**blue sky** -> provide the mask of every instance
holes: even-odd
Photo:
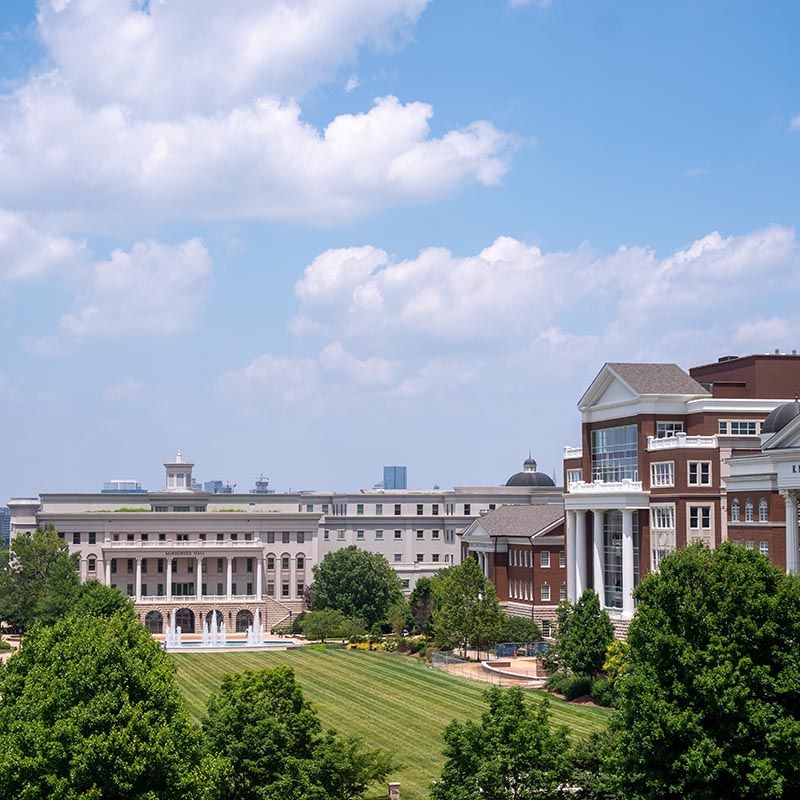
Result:
[[[444,0],[308,0],[301,2],[186,0],[18,0],[0,5],[0,431],[0,498],[60,490],[91,491],[112,477],[135,477],[152,489],[161,486],[161,463],[181,447],[201,480],[225,479],[247,489],[262,471],[277,489],[358,489],[380,480],[382,464],[407,464],[413,487],[503,483],[531,450],[544,471],[559,470],[562,445],[578,443],[577,401],[605,360],[674,361],[687,368],[725,354],[794,349],[799,342],[797,221],[800,205],[800,65],[795,44],[800,12],[792,2],[448,2]]]

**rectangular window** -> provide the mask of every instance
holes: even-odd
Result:
[[[439,515],[439,504],[432,504],[432,515],[437,516],[435,515]]]
[[[266,584],[266,592],[268,596],[275,597],[275,583],[272,581],[268,581]],[[222,594],[221,590],[218,594]]]
[[[546,550],[540,551],[540,567],[545,568],[550,568],[550,552]]]
[[[289,583],[282,583],[282,587],[281,594],[283,598],[288,598],[290,593],[289,591],[290,587],[289,588]]]
[[[273,556],[268,556],[267,559],[267,569],[270,570],[274,570],[275,566],[275,557]]]
[[[298,571],[303,571],[305,567],[305,565],[304,556],[300,555],[301,556],[297,556],[296,562],[296,566]]]
[[[356,539],[360,541],[364,541],[365,534],[364,530],[357,530],[356,533]]]
[[[246,590],[245,594],[249,596],[253,594],[253,586],[252,582],[247,582],[246,585]]]
[[[394,533],[394,540],[398,540],[402,539],[402,531],[400,530],[395,530]]]
[[[357,512],[356,510],[357,515],[363,515],[364,513],[364,504],[357,504]]]
[[[268,531],[267,534],[267,543],[270,544],[274,544],[275,542],[275,533],[272,531]]]
[[[282,533],[282,543],[285,544],[289,544],[290,542],[290,532],[286,531]]]
[[[394,514],[397,515],[401,515],[401,504],[395,504],[394,507]]]
[[[568,469],[567,472],[567,484],[580,482],[582,479],[582,469]]]
[[[769,555],[769,542],[764,540],[759,542],[759,552],[763,555]]]
[[[301,531],[300,531],[296,533],[296,540],[297,544],[304,544],[305,542],[305,532]]]
[[[450,544],[454,543],[455,534],[453,529],[447,529],[445,533],[445,542]]]
[[[565,551],[560,551],[559,554],[559,568],[565,568],[566,564],[566,555]]]
[[[416,559],[417,563],[422,563],[424,559],[422,553],[418,553],[416,556]]]
[[[378,503],[380,504],[376,504],[375,509],[375,514],[378,515],[383,515],[383,504]]]
[[[313,504],[307,504],[306,507],[306,512],[311,513],[312,513],[314,508]]]
[[[129,542],[133,542],[135,539],[135,534],[129,532],[126,536],[126,540]],[[188,540],[188,536],[187,536],[185,540]]]
[[[345,539],[345,531],[340,529],[337,533],[337,540],[340,541],[344,541]]]
[[[719,433],[723,435],[729,434],[733,436],[750,436],[757,435],[760,431],[761,422],[755,420],[719,420]]]
[[[73,544],[78,546],[81,542],[81,535],[79,532],[75,532],[72,536]]]
[[[304,587],[305,589],[304,583],[300,582],[299,581],[296,585],[297,595],[298,597],[302,598],[304,594]]]
[[[750,550],[754,549],[754,542],[752,541],[746,541],[745,544],[746,549]]]
[[[419,515],[423,515],[423,504],[417,504],[416,507],[416,514]]]
[[[281,559],[281,566],[282,570],[288,570],[289,568],[289,564],[290,560],[288,556],[283,556]]]
[[[416,535],[416,539],[419,540],[424,540],[424,530],[417,530]]]
[[[147,558],[143,558],[141,564],[142,573],[147,575],[148,571],[148,560]]]
[[[440,554],[436,553],[431,555],[431,559],[433,563],[439,563],[440,559]]]
[[[394,556],[394,563],[401,563],[402,561],[402,554],[395,553]]]
[[[432,530],[432,539],[435,540],[439,540],[440,538],[440,531],[438,530]]]
[[[711,506],[689,506],[689,527],[693,530],[710,530],[711,526]]]
[[[127,571],[129,574],[133,573],[134,569],[134,559],[127,559]]]
[[[159,573],[163,573],[164,571],[164,559],[160,558],[158,559],[157,560],[157,572]]]
[[[96,570],[96,558],[94,557],[89,557],[88,560],[88,571],[91,572],[95,572]]]
[[[323,535],[323,539],[326,541],[328,541],[330,537],[330,533],[329,530],[325,529]]]
[[[550,587],[548,583],[545,583],[541,585],[540,593],[542,601],[546,602],[550,602]]]
[[[567,599],[567,587],[565,583],[560,584],[559,597],[560,601],[563,601]]]
[[[222,533],[217,533],[216,536],[216,541],[219,542],[223,542],[224,540],[224,534]]]
[[[245,540],[248,541],[252,541],[254,537],[252,532],[246,532],[244,535]],[[201,539],[205,538],[205,534],[201,534]]]
[[[592,475],[593,481],[617,482],[625,479],[638,480],[638,429],[636,425],[625,425],[591,431],[591,455]]]
[[[402,582],[402,588],[404,591],[409,589],[410,587],[410,580],[408,579],[403,579]]]
[[[126,588],[126,592],[128,596],[133,596],[134,594],[134,586],[132,583],[128,583]]]
[[[656,462],[651,464],[651,487],[670,487],[674,486],[674,462]]]
[[[759,502],[759,522],[767,522],[769,518],[768,507],[768,503],[766,498],[761,498]]]
[[[166,541],[166,534],[164,533],[159,533],[158,536],[158,540],[161,541]]]
[[[660,421],[656,423],[656,438],[665,438],[674,436],[678,433],[684,432],[684,423],[681,421]]]
[[[253,570],[253,558],[247,558],[246,561],[246,571],[248,572],[252,572]],[[248,594],[250,594],[249,591]]]
[[[707,461],[701,462],[688,462],[688,484],[691,486],[707,486],[711,485],[711,463]]]
[[[492,511],[496,509],[496,504],[494,503],[490,503],[488,507],[489,510]]]
[[[542,620],[541,625],[542,634],[544,638],[551,638],[551,620]]]
[[[329,512],[329,504],[322,504],[322,514],[326,516]]]
[[[96,533],[91,531],[88,535],[88,542],[91,546],[96,544]]]
[[[471,515],[471,504],[464,504],[464,515]]]

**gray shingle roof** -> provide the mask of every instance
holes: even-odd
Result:
[[[564,507],[563,502],[531,505],[504,505],[481,516],[478,520],[478,524],[491,536],[506,536],[527,537],[537,533],[564,517]]]
[[[608,367],[615,372],[639,394],[672,394],[709,395],[707,390],[676,364],[640,363],[608,363]]]

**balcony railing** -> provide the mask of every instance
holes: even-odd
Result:
[[[221,541],[196,540],[188,541],[115,541],[102,543],[103,547],[114,549],[156,549],[181,550],[246,548],[261,549],[265,543],[260,540],[227,540]]]
[[[683,433],[679,433],[673,436],[658,438],[652,436],[648,436],[647,449],[650,452],[678,448],[703,448],[716,449],[718,444],[716,435],[706,436],[689,436]]]
[[[583,452],[581,447],[576,447],[564,446],[564,459],[582,458]]]
[[[571,494],[601,494],[618,493],[639,492],[643,492],[643,485],[641,481],[636,481],[629,479],[624,479],[620,481],[605,482],[600,480],[589,483],[583,481],[573,482],[568,485],[568,492]]]

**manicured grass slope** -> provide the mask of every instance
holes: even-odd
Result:
[[[306,696],[315,703],[324,726],[333,727],[342,733],[360,736],[369,744],[392,752],[403,767],[390,779],[400,781],[403,800],[419,800],[428,796],[428,785],[440,774],[442,763],[442,730],[452,720],[478,719],[486,707],[481,695],[489,685],[449,675],[426,666],[418,659],[397,655],[339,650],[313,650],[306,648],[295,651],[172,655],[178,669],[178,681],[193,717],[198,721],[202,719],[209,694],[217,690],[225,673],[260,669],[285,664],[292,666]],[[573,706],[551,698],[551,718],[555,724],[567,725],[574,736],[582,736],[606,726],[609,712],[601,709]],[[540,703],[545,695],[532,691],[525,693],[535,705]],[[384,787],[371,793],[373,797],[386,797]]]

